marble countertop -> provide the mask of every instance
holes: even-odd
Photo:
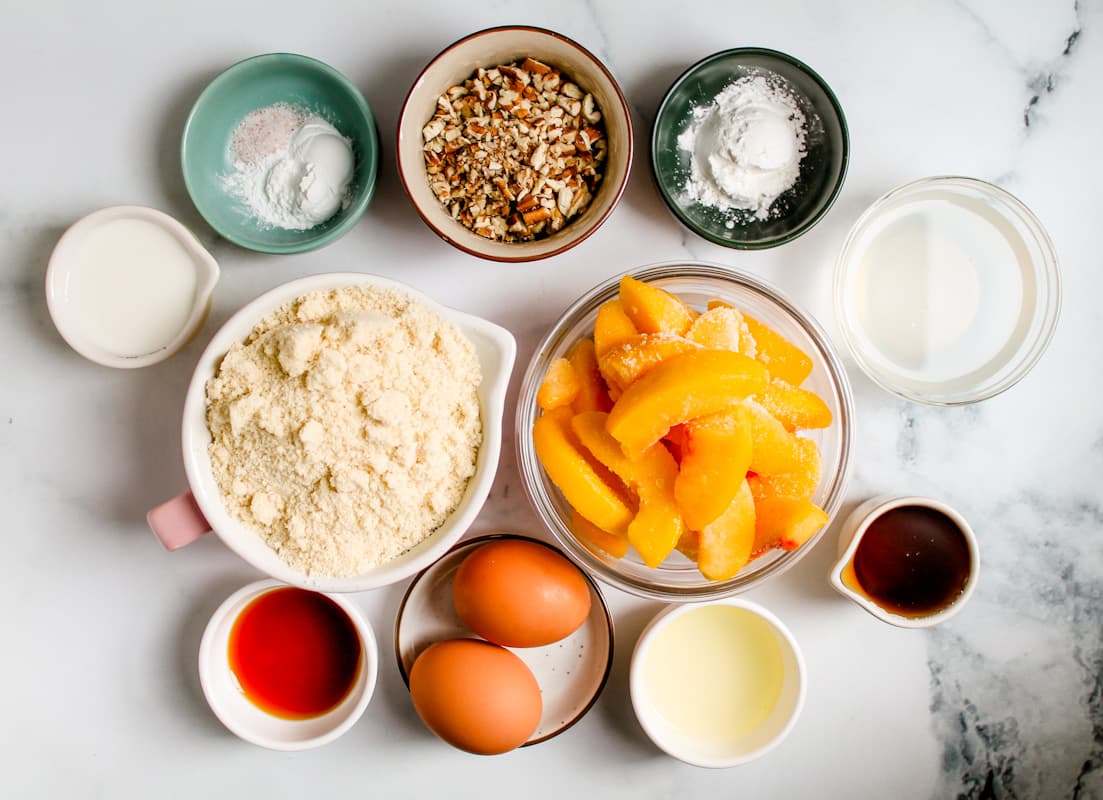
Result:
[[[1103,125],[1103,3],[1042,0],[881,3],[866,0],[757,2],[512,4],[361,2],[55,2],[6,7],[0,34],[0,73],[5,74],[4,175],[0,185],[0,455],[4,505],[0,749],[5,797],[369,796],[688,797],[1038,798],[1103,796],[1103,411],[1103,324],[1094,303],[1103,291],[1099,138]],[[666,758],[643,735],[628,705],[627,664],[634,639],[659,606],[607,590],[616,621],[616,666],[602,699],[577,727],[550,742],[492,759],[464,755],[435,740],[416,719],[394,662],[386,658],[369,712],[343,739],[319,751],[281,755],[250,746],[225,731],[203,702],[195,666],[199,637],[212,610],[233,590],[259,576],[212,536],[175,555],[164,552],[145,528],[144,511],[185,487],[178,432],[185,387],[202,346],[235,309],[261,292],[296,276],[332,270],[368,271],[404,280],[448,304],[503,324],[516,334],[522,368],[546,329],[579,294],[610,276],[662,259],[706,259],[747,270],[780,286],[835,333],[829,287],[833,262],[849,226],[874,198],[904,182],[934,174],[964,174],[999,183],[1032,206],[1057,242],[1065,287],[1062,319],[1048,353],[1021,385],[979,406],[954,409],[919,407],[879,391],[849,362],[857,407],[854,466],[845,510],[881,492],[930,494],[956,505],[973,523],[982,546],[983,577],[967,609],[941,628],[916,632],[885,626],[830,590],[826,576],[837,542],[835,528],[794,569],[750,594],[786,621],[805,650],[809,679],[806,707],[790,738],[765,758],[734,770],[703,771]],[[791,244],[757,254],[720,249],[689,233],[668,213],[651,183],[642,145],[628,190],[610,221],[585,244],[547,262],[525,265],[482,264],[449,247],[424,227],[402,192],[391,157],[400,102],[420,68],[446,44],[476,29],[511,21],[550,27],[582,42],[611,66],[632,105],[641,145],[664,89],[688,64],[722,48],[758,44],[793,53],[819,71],[839,95],[853,137],[850,173],[838,202],[818,227]],[[379,119],[386,162],[368,214],[346,237],[322,251],[284,258],[248,253],[217,238],[197,215],[184,190],[177,154],[183,118],[205,83],[234,60],[275,49],[303,52],[331,63],[358,83]],[[70,351],[49,323],[42,285],[47,258],[60,233],[81,214],[119,202],[160,207],[193,228],[223,266],[210,318],[191,346],[162,365],[130,372],[97,367]],[[497,480],[473,531],[540,530],[521,488],[509,425]],[[404,584],[354,597],[386,643]]]

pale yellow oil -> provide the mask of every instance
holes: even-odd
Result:
[[[742,608],[715,604],[694,609],[680,615],[659,630],[647,649],[643,666],[643,686],[654,708],[675,728],[686,736],[707,741],[731,741],[750,733],[769,717],[781,694],[784,670],[782,651],[772,628],[758,616]]]

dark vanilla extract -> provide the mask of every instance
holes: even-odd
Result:
[[[968,582],[971,566],[971,555],[964,533],[952,519],[938,510],[921,506],[902,506],[887,511],[872,522],[863,535],[854,557],[854,572],[861,589],[875,602],[887,611],[909,617],[923,617],[942,611],[958,598]]]

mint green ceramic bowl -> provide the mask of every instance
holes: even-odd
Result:
[[[378,168],[379,146],[376,122],[362,94],[344,75],[321,61],[298,54],[274,53],[252,57],[227,68],[203,91],[191,111],[184,129],[181,154],[184,179],[189,193],[200,214],[222,236],[240,246],[260,252],[283,254],[310,251],[331,243],[348,231],[364,213],[374,192]],[[351,141],[356,165],[348,206],[320,225],[299,231],[270,227],[256,220],[241,201],[225,191],[223,177],[233,172],[230,144],[234,129],[248,113],[283,101],[320,115]]]

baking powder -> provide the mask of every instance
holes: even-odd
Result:
[[[793,187],[799,177],[801,161],[805,154],[806,119],[786,82],[776,75],[751,73],[731,83],[716,96],[710,104],[694,108],[687,126],[678,139],[678,149],[690,153],[690,173],[685,188],[688,199],[727,213],[727,227],[734,227],[739,217],[750,215],[761,221],[781,213],[772,207],[778,197]]]
[[[245,117],[234,131],[230,148],[235,170],[222,178],[225,189],[241,200],[251,215],[267,226],[296,230],[308,229],[328,220],[349,202],[349,189],[354,169],[354,161],[349,141],[324,119],[286,103],[279,103],[254,111]]]

